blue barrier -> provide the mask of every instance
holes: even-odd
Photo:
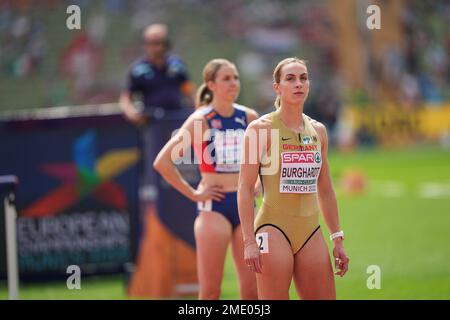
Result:
[[[129,124],[123,117],[117,105],[63,107],[32,111],[11,112],[0,114],[0,175],[12,173],[19,177],[21,183],[17,190],[17,227],[20,279],[44,279],[65,276],[68,265],[79,265],[83,274],[97,274],[123,271],[124,264],[135,261],[142,235],[142,207],[153,200],[162,213],[159,218],[172,233],[194,248],[192,225],[195,218],[195,205],[164,183],[153,171],[151,164],[155,155],[170,136],[173,129],[178,127],[192,110],[186,110],[164,115],[146,127],[139,129]],[[198,179],[198,174],[192,165],[180,169],[193,179],[189,180],[194,184]],[[155,191],[153,199],[148,198],[148,189]],[[5,271],[0,269],[0,277],[5,278]]]

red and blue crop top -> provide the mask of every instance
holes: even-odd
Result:
[[[208,128],[207,140],[202,142],[201,147],[194,147],[196,157],[199,164],[199,168],[201,172],[216,173],[237,173],[240,169],[240,159],[241,155],[243,138],[245,130],[248,124],[246,112],[244,107],[237,104],[233,104],[234,113],[229,117],[224,117],[218,114],[211,105],[201,111],[207,122]]]

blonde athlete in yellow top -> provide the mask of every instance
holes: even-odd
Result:
[[[245,260],[250,269],[256,272],[259,299],[289,299],[289,287],[293,277],[299,296],[303,299],[336,299],[336,294],[333,273],[327,246],[319,225],[319,210],[323,213],[325,221],[330,231],[334,247],[333,254],[335,258],[336,275],[342,276],[347,272],[349,260],[343,246],[343,234],[339,226],[338,210],[329,170],[327,157],[328,141],[325,126],[303,114],[303,106],[309,92],[309,83],[307,67],[304,61],[297,58],[289,58],[280,62],[274,70],[274,89],[277,93],[276,110],[252,122],[245,132],[244,149],[239,180],[238,195],[239,212],[244,240],[244,250]],[[253,205],[253,191],[258,175],[261,176],[263,191],[263,203],[255,219]]]

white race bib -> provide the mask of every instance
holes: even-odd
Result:
[[[216,160],[216,172],[238,172],[240,169],[240,160],[242,149],[242,139],[243,141],[244,130],[228,130],[224,131],[215,131],[214,141]]]
[[[269,247],[268,236],[268,232],[264,232],[260,233],[257,233],[256,236],[256,240],[260,250],[260,253],[269,253]]]
[[[320,151],[298,151],[296,152],[282,152],[281,155],[280,189],[280,193],[308,194],[317,192],[317,182],[322,164],[321,153]]]
[[[209,200],[197,202],[197,208],[199,211],[203,211],[208,212],[212,211],[212,201],[210,198]]]

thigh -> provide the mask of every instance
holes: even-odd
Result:
[[[293,255],[291,247],[289,243],[281,231],[271,226],[263,226],[256,234],[267,233],[267,241],[266,246],[267,253],[261,253],[262,273],[256,273],[259,299],[289,299],[289,288],[291,283],[293,271]]]
[[[235,266],[239,280],[241,296],[241,299],[247,299],[256,300],[258,299],[256,281],[255,273],[249,269],[244,260],[244,252],[243,237],[242,232],[240,224],[233,232],[231,243],[232,243],[232,250],[233,258]]]
[[[329,254],[327,245],[323,236],[321,229],[318,229],[301,250],[294,255],[294,281],[298,294],[301,298],[306,300],[317,299],[336,299],[334,276]]]
[[[194,230],[196,243],[197,265],[199,280],[201,286],[210,286],[215,287],[220,285],[223,275],[224,263],[228,245],[231,237],[231,227],[229,223],[222,214],[215,212],[200,212],[195,221]]]

